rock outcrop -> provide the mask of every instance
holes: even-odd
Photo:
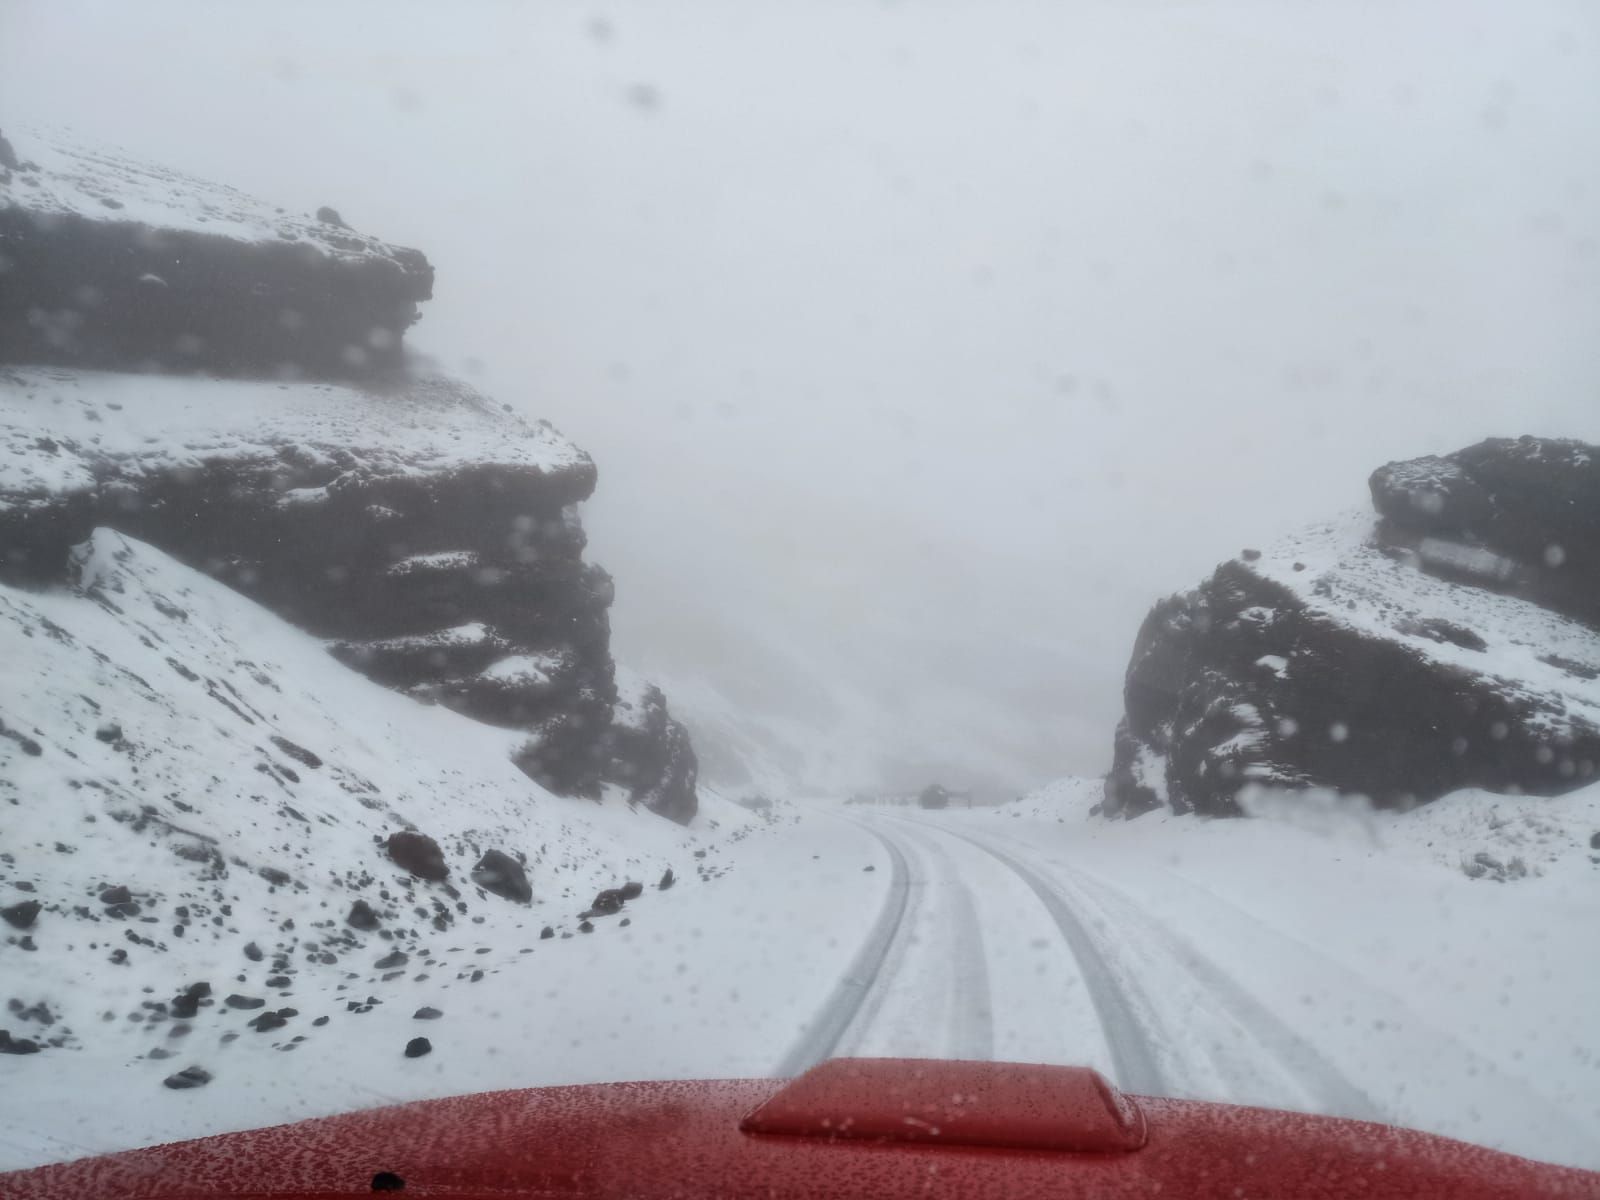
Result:
[[[1380,519],[1356,515],[1223,564],[1197,590],[1157,603],[1137,636],[1125,683],[1125,716],[1117,731],[1103,811],[1130,817],[1163,805],[1179,812],[1236,815],[1241,791],[1251,784],[1330,788],[1364,795],[1380,806],[1408,806],[1468,786],[1549,796],[1591,781],[1600,765],[1600,567],[1600,449],[1574,442],[1526,438],[1489,441],[1449,456],[1387,465],[1370,480]]]
[[[19,138],[15,167],[0,167],[0,361],[65,364],[123,369],[201,371],[294,378],[363,376],[400,366],[403,336],[432,292],[433,269],[422,253],[357,233],[341,222],[301,217],[267,206],[237,191],[57,139]]]
[[[596,486],[593,461],[544,422],[530,423],[457,381],[404,371],[400,338],[432,282],[423,256],[358,236],[336,222],[295,220],[232,192],[108,156],[42,144],[0,182],[0,439],[0,579],[34,583],[64,580],[73,550],[97,528],[112,528],[151,544],[231,585],[329,643],[334,655],[377,681],[488,723],[529,733],[515,760],[537,782],[562,794],[597,797],[608,779],[654,812],[685,822],[696,812],[693,750],[657,691],[643,717],[627,704],[613,734],[617,697],[609,646],[610,576],[583,558],[585,537],[576,507]],[[177,255],[185,270],[155,270],[147,255]],[[179,365],[226,379],[157,372]]]

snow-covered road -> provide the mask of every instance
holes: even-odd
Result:
[[[301,1014],[282,1035],[228,1034],[248,1014],[202,1011],[178,1061],[156,1062],[157,1028],[108,1024],[80,1048],[9,1059],[0,1099],[0,1168],[387,1103],[500,1088],[623,1079],[788,1075],[830,1055],[949,1057],[1093,1065],[1127,1090],[1382,1119],[1573,1165],[1600,1168],[1600,973],[1579,932],[1600,927],[1594,863],[1567,844],[1600,820],[1600,788],[1559,801],[1467,800],[1387,822],[1332,820],[1325,829],[1275,820],[1210,822],[1156,816],[1129,823],[1085,820],[1077,793],[1001,810],[936,812],[787,803],[735,841],[708,829],[717,872],[644,897],[582,938],[537,940],[538,912],[445,938],[431,951],[441,966],[394,978],[302,975],[281,994]],[[1506,885],[1469,879],[1429,847],[1525,828],[1517,805],[1538,805],[1544,876]],[[142,977],[111,976],[78,999],[79,1023],[139,1001]],[[216,1074],[202,1092],[163,1090],[161,1077],[191,1060]],[[444,1014],[424,1026],[435,1052],[415,1061],[400,1054],[423,1004]],[[359,1013],[346,1001],[371,994],[382,1002]]]
[[[1127,830],[1004,821],[990,813],[841,810],[838,818],[880,843],[887,877],[880,910],[845,972],[777,1068],[785,1075],[832,1055],[967,1057],[1092,1064],[1131,1092],[1223,1100],[1415,1125],[1540,1156],[1595,1166],[1600,1089],[1582,1007],[1594,1001],[1595,971],[1583,961],[1553,957],[1535,975],[1506,973],[1497,1023],[1463,1022],[1459,994],[1486,977],[1477,957],[1460,954],[1461,973],[1447,992],[1418,990],[1407,975],[1437,976],[1467,931],[1485,961],[1495,961],[1516,921],[1482,920],[1489,906],[1533,898],[1492,886],[1460,887],[1445,873],[1397,871],[1382,855],[1352,871],[1350,850],[1336,840],[1319,863],[1301,830],[1228,824],[1242,843],[1212,858],[1189,859],[1182,842],[1207,835],[1192,823],[1133,840]],[[1572,1036],[1563,1069],[1542,1077],[1528,1070],[1528,1042]],[[1296,859],[1313,904],[1303,892],[1277,911],[1258,897]]]

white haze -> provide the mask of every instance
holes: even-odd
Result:
[[[329,203],[360,229],[427,250],[440,276],[413,344],[532,414],[549,418],[596,456],[602,482],[586,513],[593,555],[617,576],[616,655],[679,690],[690,718],[716,707],[771,724],[812,783],[948,781],[1006,788],[1106,767],[1129,645],[1149,604],[1243,547],[1364,500],[1366,474],[1382,462],[1520,432],[1600,438],[1600,10],[1588,3],[720,3],[0,3],[0,129],[51,123],[305,211]],[[732,775],[709,723],[700,739],[715,774]]]

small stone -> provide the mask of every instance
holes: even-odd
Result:
[[[658,890],[667,890],[671,888],[675,882],[675,878],[672,870],[669,866],[665,871],[658,885]]]
[[[552,926],[547,925],[543,927],[539,936],[541,940],[547,940],[552,938],[556,935]]]
[[[209,1083],[212,1078],[211,1074],[199,1066],[191,1066],[166,1078],[163,1082],[165,1087],[176,1090],[185,1090],[201,1087]]]
[[[33,926],[43,905],[37,900],[28,900],[0,909],[0,917],[15,928],[27,929]]]
[[[418,1037],[410,1040],[405,1047],[404,1056],[408,1058],[417,1058],[430,1054],[433,1048],[430,1041],[425,1037]]]
[[[444,1015],[441,1010],[430,1006],[425,1006],[416,1010],[413,1015],[413,1019],[418,1020],[435,1020],[440,1018]]]
[[[266,1002],[263,998],[250,997],[239,994],[230,994],[224,1001],[226,1007],[243,1010],[250,1010],[262,1008]]]

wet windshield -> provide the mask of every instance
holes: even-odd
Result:
[[[0,1170],[410,1100],[556,1083],[787,1076],[841,1054],[1090,1065],[1126,1090],[1399,1123],[1561,1163],[1600,1168],[1600,782],[1600,25],[1587,4],[624,3],[303,4],[0,0]]]

